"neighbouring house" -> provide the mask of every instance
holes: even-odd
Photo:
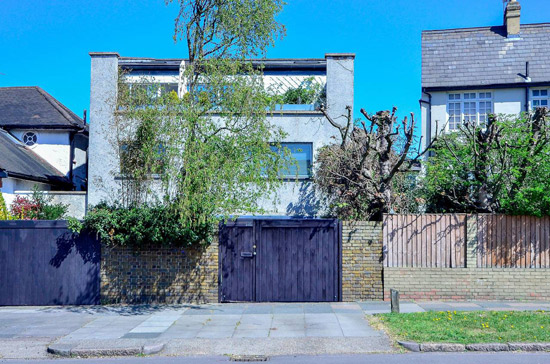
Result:
[[[187,59],[158,59],[121,57],[116,53],[90,53],[91,59],[90,139],[89,176],[88,200],[91,206],[103,201],[115,201],[121,188],[120,162],[117,151],[118,146],[108,138],[114,133],[118,78],[120,73],[124,72],[124,82],[140,84],[154,83],[162,86],[161,90],[176,91],[181,98],[184,87],[181,82]],[[289,149],[296,160],[298,170],[289,171],[289,175],[280,177],[286,181],[278,193],[278,203],[274,205],[271,200],[262,202],[262,206],[272,215],[313,216],[321,214],[322,205],[312,188],[312,169],[317,151],[323,146],[333,142],[339,138],[339,133],[312,104],[295,103],[291,105],[282,105],[268,117],[288,134],[282,146]],[[266,86],[276,88],[282,92],[302,85],[306,82],[315,82],[323,90],[327,111],[334,119],[343,123],[346,106],[354,107],[354,54],[327,54],[322,59],[272,59],[262,60]]]
[[[550,39],[550,23],[536,24],[520,24],[521,4],[515,0],[509,0],[506,5],[504,15],[504,24],[499,26],[423,31],[422,36],[422,96],[421,100],[422,124],[422,133],[424,143],[436,133],[436,125],[449,131],[455,130],[463,121],[482,123],[486,122],[488,113],[516,115],[540,106],[548,106],[550,99],[550,59],[548,55],[548,43]]]
[[[16,195],[28,195],[32,189],[36,187],[52,195],[54,201],[69,204],[69,214],[79,217],[84,215],[86,202],[87,174],[88,129],[85,122],[57,100],[39,87],[1,87],[0,93],[0,189],[8,205]]]

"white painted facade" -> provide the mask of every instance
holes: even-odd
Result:
[[[70,170],[70,136],[69,132],[65,131],[38,130],[26,129],[11,129],[10,133],[23,142],[23,135],[28,132],[33,132],[37,137],[37,142],[31,146],[26,146],[53,166],[68,177]]]
[[[91,99],[90,106],[90,127],[89,204],[94,205],[103,201],[112,202],[118,199],[122,186],[120,180],[120,164],[118,158],[118,147],[114,141],[112,132],[115,121],[115,114],[119,66],[132,59],[126,58],[119,63],[118,53],[92,53]],[[298,86],[304,81],[311,77],[326,90],[326,111],[338,122],[345,123],[344,116],[347,106],[353,107],[354,95],[354,54],[326,54],[324,60],[307,60],[302,62],[325,63],[322,68],[310,69],[306,71],[291,67],[283,70],[265,71],[264,84],[267,90],[276,89],[279,93]],[[296,108],[279,110],[269,114],[268,120],[281,128],[287,135],[283,142],[307,144],[311,146],[311,162],[314,166],[317,153],[320,148],[339,139],[338,131],[325,119],[322,113],[313,109],[313,105],[292,105]],[[309,178],[297,180],[288,178],[284,181],[276,196],[270,196],[259,203],[269,215],[319,216],[325,211],[312,189],[312,182]],[[169,70],[155,70],[153,66],[144,71],[132,69],[131,73],[124,76],[127,83],[171,84],[176,85],[180,97],[187,86],[180,80],[184,61]],[[133,62],[148,62],[137,59]],[[277,200],[274,205],[271,197]]]
[[[468,94],[491,93],[490,99],[492,112],[498,115],[507,115],[518,116],[525,111],[526,99],[526,89],[522,87],[518,88],[486,89],[458,90],[452,90],[441,92],[437,92],[423,93],[421,101],[421,118],[423,142],[425,147],[427,140],[431,140],[436,134],[436,124],[439,131],[443,129],[448,132],[451,128],[449,127],[450,113],[450,104],[456,100],[450,100],[448,95],[461,95],[460,103],[469,102],[469,100],[464,100],[464,95]],[[462,113],[461,117],[464,121],[464,107],[462,104]],[[532,101],[530,99],[527,107],[531,108]],[[480,119],[479,107],[476,111],[478,115]],[[532,90],[527,91],[532,95]]]

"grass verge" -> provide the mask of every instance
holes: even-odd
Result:
[[[475,343],[522,342],[550,342],[550,313],[543,311],[520,312],[516,311],[480,311],[468,312],[446,311],[444,312],[432,312],[397,314],[382,314],[375,316],[375,320],[393,339],[403,341],[413,341],[421,343],[436,342],[471,344]]]

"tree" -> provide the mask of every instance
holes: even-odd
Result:
[[[259,198],[274,193],[280,184],[279,171],[289,163],[288,158],[272,148],[285,136],[282,130],[268,123],[267,112],[269,99],[264,86],[261,66],[248,60],[253,56],[263,56],[276,39],[284,34],[284,28],[275,19],[282,9],[283,2],[278,0],[180,0],[174,38],[186,40],[189,56],[180,83],[183,87],[181,98],[174,92],[165,92],[161,85],[138,86],[124,82],[126,75],[121,73],[119,88],[116,142],[119,146],[126,190],[124,200],[127,206],[162,204],[183,226],[199,231],[232,214],[262,212],[257,202]]]
[[[460,125],[457,131],[441,137],[434,146],[434,155],[428,161],[425,183],[428,210],[438,212],[456,212],[503,213],[538,215],[550,213],[550,197],[547,192],[550,187],[550,128],[547,108],[539,108],[533,113],[518,117],[489,115],[487,125],[479,125],[470,121]]]
[[[334,212],[339,216],[345,218],[381,220],[383,214],[391,211],[402,212],[409,210],[418,203],[407,193],[414,184],[414,175],[411,179],[412,168],[418,164],[420,158],[432,144],[422,151],[420,150],[421,140],[414,137],[416,122],[412,112],[410,119],[406,117],[398,124],[395,107],[392,111],[381,111],[371,115],[361,108],[361,113],[366,120],[358,120],[354,122],[351,113],[351,107],[347,108],[346,125],[337,124],[328,114],[325,108],[321,106],[320,110],[328,120],[340,133],[340,142],[325,147],[319,152],[316,181],[321,190],[331,198]]]

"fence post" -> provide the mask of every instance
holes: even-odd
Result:
[[[467,231],[466,240],[466,268],[476,268],[477,266],[478,239],[477,237],[478,233],[477,219],[477,215],[471,214],[466,216],[466,227]]]

